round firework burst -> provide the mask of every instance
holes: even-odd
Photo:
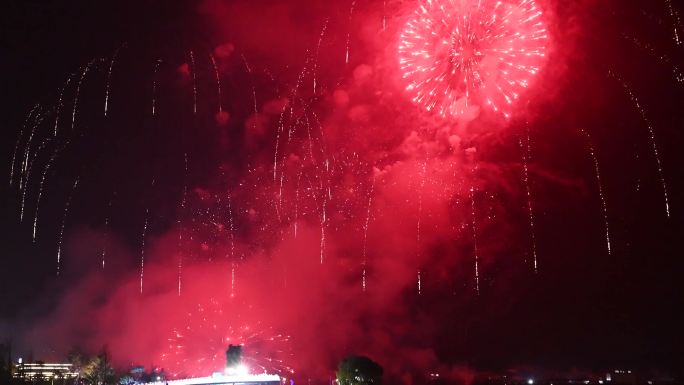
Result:
[[[242,322],[239,316],[224,310],[224,304],[212,297],[208,302],[196,305],[193,310],[188,312],[183,327],[173,329],[172,335],[168,340],[168,349],[161,357],[161,361],[174,377],[181,375],[204,376],[223,369],[226,363],[226,350],[229,345],[242,345],[244,353],[242,359],[252,373],[266,372],[289,375],[295,372],[288,364],[292,356],[289,343],[290,337],[276,332],[271,328],[263,325],[259,322],[253,323]]]
[[[413,12],[401,33],[398,51],[402,75],[407,83],[406,89],[414,102],[430,111],[435,111],[444,117],[456,117],[476,108],[487,107],[509,118],[513,104],[528,86],[539,71],[545,60],[548,35],[541,11],[533,0],[426,0]]]

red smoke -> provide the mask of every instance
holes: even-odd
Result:
[[[259,109],[245,118],[241,137],[229,143],[236,151],[249,149],[243,164],[224,164],[230,178],[217,171],[214,186],[189,186],[191,210],[181,214],[181,225],[149,236],[147,244],[143,295],[139,291],[139,271],[134,267],[115,277],[110,272],[93,270],[68,291],[50,320],[36,326],[28,339],[37,345],[45,341],[64,350],[75,342],[92,351],[106,344],[118,365],[156,364],[177,375],[206,375],[222,367],[229,329],[254,328],[263,336],[283,336],[271,345],[265,337],[253,348],[245,341],[245,354],[269,370],[293,371],[296,378],[328,379],[340,359],[349,354],[365,354],[378,361],[392,377],[404,383],[419,383],[429,370],[465,383],[472,381],[472,373],[440,357],[436,349],[444,336],[451,336],[452,324],[441,319],[441,304],[456,305],[475,295],[473,238],[478,232],[480,272],[485,271],[515,231],[493,227],[507,215],[496,195],[516,194],[507,181],[514,170],[487,160],[487,152],[479,149],[496,140],[505,127],[493,116],[460,115],[459,120],[439,120],[413,105],[402,92],[396,62],[397,25],[379,37],[383,16],[379,10],[359,7],[348,25],[349,8],[336,5],[345,16],[330,21],[318,57],[312,56],[326,18],[303,23],[290,19],[323,14],[307,1],[297,6],[259,7],[247,2],[230,3],[215,0],[203,2],[202,11],[214,17],[220,35],[234,39],[235,45],[222,45],[214,51],[218,59],[233,60],[241,46],[258,57],[277,57],[283,65],[306,65],[301,86],[267,96],[255,92]],[[82,231],[72,235],[68,252],[74,261],[85,263],[103,239],[97,233]],[[119,245],[109,259],[136,260],[139,252]],[[344,64],[345,35],[347,30],[360,31],[353,39],[350,66]],[[234,114],[225,111],[214,116],[217,124],[227,130]],[[457,279],[459,294],[441,295]],[[400,3],[394,1],[388,11],[401,14]],[[177,68],[186,78],[190,73],[187,63]],[[311,98],[314,77],[319,83],[316,98]],[[364,60],[356,59],[366,51],[375,51]],[[345,75],[343,81],[329,74],[336,71]],[[423,298],[434,305],[418,306]]]

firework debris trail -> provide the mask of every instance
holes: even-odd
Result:
[[[144,274],[145,250],[145,244],[148,227],[149,221],[149,208],[147,208],[145,212],[145,219],[142,233],[141,237],[140,266],[140,272],[139,276],[140,280],[140,294],[143,294]]]
[[[103,271],[105,268],[106,257],[109,238],[109,231],[110,219],[112,204],[112,199],[110,199],[107,206],[107,212],[105,217],[104,228],[104,237],[103,244],[101,252],[101,264]],[[113,194],[116,195],[116,193]]]
[[[678,31],[678,27],[681,26],[681,22],[680,18],[678,14],[675,10],[672,4],[672,0],[666,0],[667,5],[670,16],[672,19],[673,36],[673,40],[676,44],[678,46],[682,44],[680,37],[680,32]]]
[[[55,119],[53,132],[53,136],[56,137],[58,134],[59,124],[59,120],[63,106],[63,101],[64,93],[66,89],[72,81],[72,78],[76,75],[72,73],[67,79],[65,83],[60,90],[56,107],[55,115]]]
[[[316,95],[317,83],[317,78],[318,62],[320,49],[329,23],[329,19],[326,19],[322,28],[317,45],[314,62],[313,69],[313,94]]]
[[[15,167],[16,163],[16,157],[20,147],[21,141],[24,135],[24,132],[29,125],[29,121],[33,118],[33,114],[40,108],[40,104],[36,104],[31,110],[27,116],[18,135],[15,145],[11,162],[10,169],[10,177],[9,182],[10,186],[14,184]],[[23,187],[24,180],[25,164],[26,154],[21,155],[21,162],[19,174],[19,191],[21,191]],[[33,132],[33,126],[31,130]]]
[[[477,232],[476,208],[475,201],[475,187],[471,187],[470,191],[471,209],[471,221],[473,237],[474,259],[475,288],[478,296],[480,293],[480,285],[479,262],[479,256]]]
[[[663,64],[669,66],[675,80],[679,83],[684,83],[684,75],[678,66],[674,63],[670,57],[663,53],[659,53],[653,45],[646,42],[642,41],[635,37],[631,37],[625,34],[624,33],[623,37],[630,42],[635,46],[640,49],[646,51],[651,54],[652,57],[659,61]]]
[[[188,181],[188,157],[187,152],[184,155],[184,181],[178,217],[177,219],[178,231],[178,260],[177,283],[178,296],[180,296],[182,292],[182,283],[183,261],[183,234],[184,230],[183,225],[182,218],[185,212],[187,199]]]
[[[367,289],[367,239],[371,216],[372,200],[374,192],[375,180],[375,175],[373,175],[371,186],[368,196],[367,214],[363,230],[364,230],[362,252],[362,289],[365,293]]]
[[[420,260],[421,248],[421,224],[423,205],[423,197],[424,189],[426,181],[427,173],[427,163],[428,155],[426,150],[425,158],[421,170],[421,179],[419,192],[418,197],[418,211],[416,229],[416,246],[417,260]],[[417,289],[418,295],[422,295],[422,278],[421,269],[419,266],[417,273]]]
[[[27,188],[26,184],[28,183],[27,173],[29,169],[31,156],[31,148],[35,134],[36,130],[42,122],[45,117],[45,112],[37,109],[37,114],[32,117],[32,123],[31,128],[22,159],[21,168],[21,173],[19,183],[19,189],[21,192],[25,188]]]
[[[162,62],[162,58],[158,58],[155,63],[153,75],[152,98],[152,106],[151,110],[152,112],[152,116],[156,116],[156,107],[157,101],[156,97],[158,82],[157,75],[158,77],[159,68]]]
[[[656,161],[657,167],[662,188],[666,215],[669,218],[671,214],[670,208],[668,188],[657,142],[653,126],[639,100],[627,83],[620,77],[610,70],[609,70],[608,75],[618,81],[623,87],[630,97],[635,107],[641,116],[648,129],[649,137],[654,157]]]
[[[352,22],[353,15],[356,3],[356,0],[352,0],[350,6],[349,16],[348,23],[348,30],[346,39],[345,62],[346,66],[347,65],[349,64],[350,54],[350,45]]]
[[[104,116],[106,117],[108,112],[109,101],[111,85],[111,81],[113,69],[116,60],[121,49],[125,44],[120,47],[116,49],[110,61],[107,76],[105,88]]]
[[[90,70],[92,66],[96,59],[92,59],[84,68],[79,79],[74,96],[73,106],[72,111],[72,120],[71,125],[72,133],[75,129],[76,119],[80,95],[80,90],[83,82],[86,76]],[[55,131],[56,133],[56,128]]]
[[[31,145],[35,136],[35,132],[45,118],[47,116],[43,113],[36,117],[36,120],[32,128],[30,136],[25,150],[24,161],[22,169],[23,173],[23,177],[20,183],[21,202],[20,205],[20,222],[23,222],[25,207],[26,195],[29,188],[29,183],[33,167],[40,153],[47,145],[50,139],[48,138],[44,139],[31,155]]]
[[[61,257],[63,238],[65,227],[66,222],[69,210],[73,196],[77,187],[79,183],[80,178],[77,177],[74,183],[66,201],[61,225],[58,240],[58,245],[56,257],[57,261],[56,270],[56,275],[59,276],[61,268]]]
[[[223,111],[222,102],[222,98],[221,83],[220,76],[216,60],[215,59],[214,55],[210,53],[211,54],[209,54],[214,71],[215,76],[216,80],[218,99],[218,111],[220,115]]]
[[[536,274],[538,271],[538,262],[536,238],[535,227],[535,220],[533,202],[529,177],[529,163],[531,160],[531,141],[529,129],[529,126],[526,127],[525,143],[521,137],[519,143],[522,152],[523,180],[525,187],[530,235],[533,263],[533,269]]]
[[[197,99],[198,97],[197,82],[196,65],[194,56],[194,52],[190,49],[189,53],[191,65],[192,79],[193,85],[192,90],[193,88],[193,113],[197,115]]]
[[[36,201],[34,217],[33,223],[32,240],[35,243],[37,239],[37,229],[39,217],[39,211],[41,199],[43,192],[44,185],[48,171],[49,171],[54,161],[58,154],[59,150],[60,149],[56,149],[53,153],[46,165],[42,173],[41,179],[39,184],[39,188]]]
[[[604,192],[598,158],[590,134],[585,130],[581,128],[581,132],[586,136],[589,151],[594,167],[595,175],[598,187],[598,191],[602,206],[602,210],[604,222],[605,234],[607,250],[608,254],[611,255],[611,244],[609,224],[607,202]]]
[[[21,142],[25,130],[28,125],[28,123],[32,117],[34,112],[38,109],[40,105],[36,104],[30,111],[27,116],[20,130],[15,144],[11,162],[10,169],[10,175],[9,182],[10,186],[14,184],[15,167],[16,161],[16,156],[18,152]]]

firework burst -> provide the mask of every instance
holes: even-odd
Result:
[[[542,18],[542,13],[533,0],[508,1],[492,0],[427,0],[415,10],[401,33],[398,53],[402,76],[406,83],[406,89],[415,103],[430,111],[435,111],[444,117],[457,117],[477,108],[485,107],[509,117],[514,103],[530,85],[545,61],[548,34]]]

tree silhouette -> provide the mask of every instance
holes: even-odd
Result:
[[[349,356],[341,361],[338,367],[337,376],[338,385],[357,385],[380,384],[382,383],[383,370],[381,366],[367,357],[363,356]]]

